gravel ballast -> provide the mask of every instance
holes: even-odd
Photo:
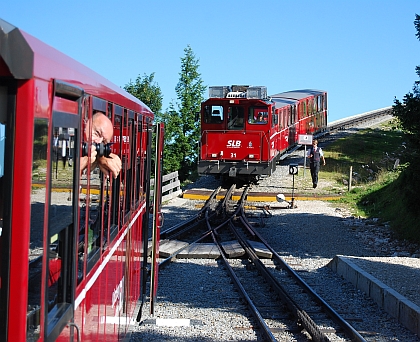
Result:
[[[416,335],[403,326],[394,318],[383,310],[363,292],[327,266],[336,255],[349,256],[355,262],[386,284],[393,287],[416,304],[420,297],[418,286],[420,268],[419,249],[409,256],[397,256],[407,252],[407,245],[397,240],[390,240],[388,228],[376,226],[375,222],[354,218],[349,212],[330,203],[321,201],[296,201],[297,208],[272,210],[273,216],[267,220],[265,227],[259,227],[258,231],[274,248],[328,303],[357,329],[366,333],[365,338],[369,341],[420,341]],[[243,304],[233,292],[224,272],[214,260],[203,259],[193,260],[181,259],[160,272],[157,305],[153,316],[149,316],[147,304],[143,309],[142,324],[133,326],[131,341],[262,341],[252,328],[254,323],[249,318]],[[164,206],[165,218],[164,229],[187,217],[197,210],[197,202],[177,198]],[[183,326],[174,327],[167,325],[181,318],[186,320]],[[214,179],[201,180],[203,189],[207,180],[213,186]],[[169,319],[164,325],[158,325],[161,318]],[[400,268],[389,267],[389,261]],[[272,189],[274,185],[272,177],[269,187]]]

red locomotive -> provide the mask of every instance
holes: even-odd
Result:
[[[277,163],[282,155],[297,145],[299,134],[310,135],[315,135],[327,129],[327,92],[317,90],[298,90],[267,96],[267,87],[259,86],[216,86],[209,88],[209,99],[202,103],[201,110],[201,130],[200,153],[198,164],[198,174],[203,175],[213,175],[225,178],[231,177],[254,181],[258,180],[261,176],[269,176],[275,171]]]
[[[146,105],[91,70],[7,22],[0,20],[0,341],[12,342],[35,341],[115,341],[123,339],[137,315],[139,297],[145,298],[148,252],[152,125],[154,115]],[[121,169],[116,178],[107,176],[89,163],[86,174],[81,172],[82,158],[91,158],[93,152],[102,157],[119,161]],[[108,145],[94,142],[94,136],[100,136],[105,143],[105,131],[87,129],[97,111],[111,125]],[[163,135],[159,135],[157,157],[161,161]],[[160,199],[155,198],[155,215],[159,215]],[[158,232],[156,232],[153,250],[156,260]],[[161,168],[156,168],[155,178],[161,179]],[[151,292],[151,298],[155,298],[156,279]]]

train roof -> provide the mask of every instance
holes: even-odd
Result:
[[[307,97],[325,94],[326,92],[322,90],[308,89],[304,89],[302,90],[296,90],[284,92],[272,95],[269,96],[272,98],[284,98],[295,99],[299,100]]]
[[[275,107],[278,108],[280,108],[285,106],[294,105],[297,101],[296,99],[284,98],[271,98],[271,100],[275,103]]]
[[[8,69],[10,73],[15,79],[26,80],[34,78],[49,80],[54,79],[58,79],[79,86],[92,95],[105,98],[110,101],[126,107],[137,112],[150,116],[154,115],[148,106],[138,99],[97,73],[75,60],[20,29],[1,19],[0,20],[0,68],[5,65]]]

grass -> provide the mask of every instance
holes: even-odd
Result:
[[[378,218],[381,222],[389,224],[394,231],[402,238],[415,242],[420,242],[420,232],[417,224],[419,215],[405,205],[404,197],[411,185],[406,182],[402,176],[407,165],[405,155],[407,151],[405,145],[405,137],[403,133],[392,128],[394,124],[390,122],[373,129],[366,129],[334,142],[324,148],[327,165],[323,167],[319,175],[320,179],[329,183],[331,187],[330,191],[335,188],[343,192],[339,202],[344,204],[350,208],[355,216]],[[352,167],[352,175],[353,181],[349,191],[348,184],[344,184],[350,179],[350,167]]]

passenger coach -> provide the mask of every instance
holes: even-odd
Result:
[[[146,105],[86,67],[5,21],[0,20],[0,341],[14,342],[33,341],[117,341],[124,338],[132,321],[137,317],[138,299],[145,297],[145,286],[148,273],[147,261],[152,128],[153,114]],[[122,171],[116,179],[106,177],[97,169],[80,174],[80,158],[84,152],[91,153],[92,137],[84,138],[85,125],[96,111],[104,113],[112,122],[114,129],[112,145],[96,145],[97,152],[106,156],[111,152],[119,156],[122,162]],[[158,134],[157,165],[161,165],[163,134]],[[155,216],[159,211],[161,198],[155,197]],[[155,300],[156,281],[154,277],[150,299]],[[155,232],[154,257],[158,251],[157,240],[159,234]],[[159,181],[161,168],[157,168],[155,178]]]
[[[286,92],[268,96],[266,86],[216,86],[209,88],[209,99],[202,103],[201,110],[201,128],[200,151],[198,165],[198,174],[203,175],[213,175],[225,178],[230,177],[256,181],[262,176],[270,176],[275,170],[281,155],[297,145],[299,134],[309,135],[316,135],[327,128],[327,92],[318,90],[299,90]]]

